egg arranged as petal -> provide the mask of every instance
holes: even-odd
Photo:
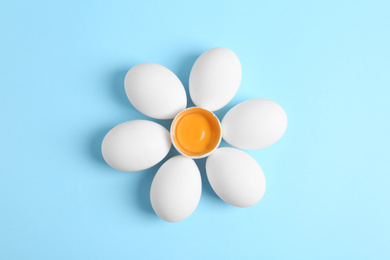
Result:
[[[225,48],[214,48],[207,51],[200,56],[195,63],[191,71],[189,81],[189,90],[192,101],[199,107],[213,111],[219,110],[232,100],[240,85],[242,73],[241,65],[239,60],[235,53],[229,49]]]
[[[186,108],[187,102],[186,92],[179,78],[166,67],[153,63],[144,63],[136,65],[128,71],[124,83],[127,97],[136,109],[147,116],[157,119],[173,119],[170,132],[158,123],[146,120],[137,120],[125,122],[112,128],[104,138],[101,148],[104,159],[110,166],[118,170],[131,172],[147,169],[159,163],[168,154],[172,144],[181,155],[168,159],[159,169],[154,177],[150,190],[150,199],[153,210],[162,219],[168,222],[179,222],[189,217],[197,207],[200,200],[202,187],[201,174],[193,159],[208,157],[205,165],[207,177],[212,188],[219,197],[228,204],[238,207],[249,207],[255,205],[263,198],[266,188],[266,180],[261,167],[249,154],[239,149],[227,147],[218,148],[222,138],[231,145],[241,149],[251,150],[264,148],[278,141],[287,129],[287,116],[282,107],[273,101],[265,99],[254,99],[243,102],[230,109],[221,122],[212,112],[221,109],[233,99],[241,83],[242,71],[239,59],[232,50],[225,48],[213,48],[203,53],[196,61],[191,70],[189,81],[189,92],[192,100],[196,107]]]
[[[223,139],[231,145],[241,149],[252,150],[265,148],[277,142],[282,137],[286,130],[287,126],[287,115],[280,105],[273,101],[265,99],[252,99],[241,103],[229,110],[222,121]]]
[[[101,148],[104,159],[111,167],[121,171],[131,172],[143,170],[152,167],[161,161],[168,153],[171,146],[171,142],[169,133],[164,127],[157,123],[146,120],[134,120],[122,123],[116,126],[107,133],[103,140]]]
[[[216,150],[213,154],[209,156],[206,162],[206,173],[211,186],[215,192],[221,199],[230,204],[237,207],[247,207],[252,206],[259,202],[263,196],[266,188],[266,181],[262,170],[258,163],[247,153],[237,149],[225,147]]]
[[[186,92],[181,82],[175,74],[167,68],[161,65],[153,63],[143,63],[135,66],[129,70],[125,78],[125,90],[128,98],[135,108],[147,116],[158,119],[173,119],[182,109],[186,108],[187,103]]]
[[[170,222],[177,222],[185,219],[191,215],[198,205],[201,195],[202,184],[199,169],[193,160],[184,156],[180,155],[167,160],[160,168],[155,175],[151,186],[150,197],[152,206],[157,215],[164,220]]]

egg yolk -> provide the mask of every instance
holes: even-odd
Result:
[[[191,108],[181,112],[175,119],[172,125],[171,132],[172,130],[172,140],[178,150],[187,155],[193,157],[201,156],[210,152],[218,145],[221,135],[221,128],[218,119],[210,111],[200,108]]]

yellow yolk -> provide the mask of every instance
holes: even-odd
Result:
[[[217,146],[220,140],[221,132],[220,125],[217,118],[209,111],[201,108],[191,108],[181,112],[175,119],[172,125],[173,137],[173,141],[177,149],[178,149],[183,153],[189,156],[201,156],[210,152]]]
[[[190,114],[183,117],[180,122],[177,126],[177,135],[179,143],[187,150],[197,153],[204,151],[208,145],[211,135],[211,131],[210,126],[206,118],[199,114]]]

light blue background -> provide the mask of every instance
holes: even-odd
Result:
[[[388,1],[67,1],[22,1],[1,1],[0,11],[0,259],[328,259],[390,259],[390,172],[389,168],[390,124],[390,5]],[[236,97],[216,115],[223,117],[227,110],[242,101],[253,98],[268,98],[281,104],[288,114],[289,124],[286,134],[277,144],[263,150],[249,152],[263,167],[267,181],[267,191],[262,201],[252,208],[239,209],[222,202],[211,189],[204,173],[204,160],[197,162],[202,170],[203,188],[202,198],[195,213],[184,221],[174,224],[164,222],[154,214],[149,201],[149,189],[154,174],[161,164],[139,173],[125,173],[114,170],[104,163],[100,153],[100,144],[106,132],[114,126],[127,120],[147,118],[132,107],[125,95],[123,81],[127,70],[138,63],[153,62],[166,66],[176,73],[187,88],[189,72],[195,59],[206,50],[219,46],[231,48],[240,58],[243,69],[243,80]],[[162,125],[169,127],[170,121],[164,121]]]

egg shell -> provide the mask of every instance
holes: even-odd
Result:
[[[214,111],[218,110],[225,106],[235,95],[239,87],[241,81],[242,71],[240,61],[234,52],[230,49],[218,47],[208,50],[199,57],[195,63],[191,71],[189,81],[189,90],[192,101],[199,107]]]
[[[199,169],[193,160],[182,155],[178,155],[166,161],[157,172],[154,178],[151,186],[150,197],[152,206],[157,215],[164,220],[170,222],[176,222],[184,220],[191,215],[198,205],[201,195],[202,184]]]
[[[186,108],[187,103],[186,92],[181,82],[175,74],[167,68],[161,65],[153,63],[143,63],[135,66],[129,70],[125,78],[125,90],[128,98],[135,108],[147,116],[158,119],[173,119],[182,109]]]
[[[286,130],[287,126],[287,115],[280,105],[270,100],[264,99],[253,99],[241,103],[229,110],[222,121],[223,139],[230,144],[238,148],[249,150],[262,149],[275,143],[282,137]]]
[[[134,120],[122,123],[116,126],[107,133],[103,140],[101,148],[103,157],[110,166],[118,170],[129,172],[144,170],[153,166],[160,162],[169,152],[171,145],[169,131],[159,124],[148,120]]]
[[[216,140],[217,140],[213,149],[206,153],[201,155],[189,155],[184,152],[180,150],[181,145],[178,140],[175,136],[176,122],[182,115],[187,113],[192,110],[202,110],[201,108],[191,107],[180,112],[174,119],[171,125],[170,132],[171,141],[176,150],[181,154],[187,157],[195,159],[199,159],[204,158],[210,155],[211,154],[218,148],[222,138],[221,124],[217,116],[213,113],[209,111],[206,112],[206,114],[209,114],[208,119],[211,124],[211,125],[215,127],[211,129],[213,129],[215,134],[219,134],[212,137]],[[177,143],[174,143],[176,139]]]
[[[211,186],[215,192],[221,199],[230,204],[237,207],[248,207],[254,205],[260,201],[264,194],[266,186],[266,181],[262,169],[255,159],[245,152],[234,148],[224,147],[217,150],[211,155],[208,158],[206,162],[206,173]]]

